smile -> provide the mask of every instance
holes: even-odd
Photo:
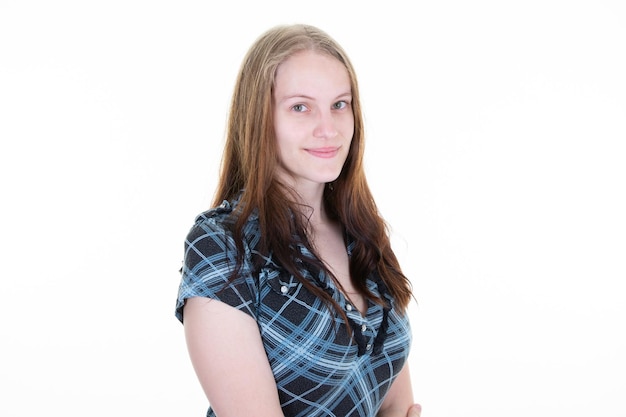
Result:
[[[337,147],[326,147],[324,148],[323,148],[306,149],[307,152],[316,157],[323,158],[331,158],[337,155],[339,148]]]

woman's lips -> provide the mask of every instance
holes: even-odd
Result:
[[[326,147],[322,148],[306,149],[307,153],[308,152],[312,155],[321,158],[330,158],[334,157],[337,153],[339,148],[337,147]]]

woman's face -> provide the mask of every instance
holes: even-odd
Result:
[[[276,71],[273,98],[274,125],[279,155],[279,177],[299,190],[321,185],[334,180],[338,177],[347,157],[354,131],[354,120],[351,102],[352,98],[350,79],[345,66],[339,61],[331,56],[311,51],[304,51],[295,54],[280,64]]]

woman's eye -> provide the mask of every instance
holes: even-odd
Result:
[[[307,110],[307,107],[305,105],[301,104],[297,104],[293,106],[292,105],[292,109],[297,112],[303,112]]]
[[[345,101],[338,101],[340,102],[336,102],[333,106],[334,109],[342,109],[344,108],[349,104]]]

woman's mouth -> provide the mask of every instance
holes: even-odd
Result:
[[[337,155],[339,147],[324,147],[322,148],[310,148],[305,150],[315,157],[324,158],[331,158]]]

